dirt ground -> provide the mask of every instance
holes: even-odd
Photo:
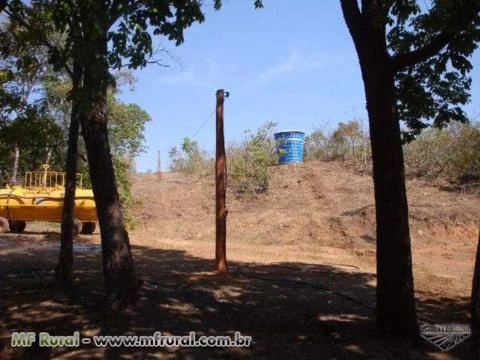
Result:
[[[23,235],[0,234],[0,325],[3,342],[7,345],[0,358],[111,359],[244,359],[468,359],[468,340],[448,353],[443,353],[424,341],[416,348],[377,336],[374,327],[375,287],[375,220],[372,178],[344,163],[309,162],[302,165],[272,167],[271,191],[268,195],[247,199],[228,194],[227,248],[230,274],[226,277],[213,274],[214,238],[214,177],[200,178],[177,173],[135,175],[134,191],[139,201],[136,210],[141,219],[140,228],[130,234],[137,269],[144,282],[137,306],[116,315],[103,312],[103,288],[100,241],[98,234],[81,237],[75,246],[75,293],[70,296],[56,292],[51,283],[58,252],[58,225],[30,224]],[[467,323],[471,282],[480,214],[480,196],[468,187],[439,183],[434,185],[414,179],[408,183],[415,283],[418,313],[421,323]],[[82,336],[103,335],[151,335],[157,330],[165,334],[184,335],[194,330],[199,335],[230,335],[237,331],[253,337],[253,346],[246,348],[97,348],[93,347],[10,349],[9,332],[29,330],[61,335],[79,330]]]

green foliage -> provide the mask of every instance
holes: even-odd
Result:
[[[29,106],[23,113],[12,120],[0,130],[0,150],[7,155],[0,158],[0,176],[3,181],[8,181],[11,175],[15,145],[20,148],[20,154],[19,175],[22,176],[25,171],[39,169],[42,164],[48,161],[52,169],[63,171],[65,164],[65,158],[70,112],[70,102],[68,98],[72,83],[68,80],[49,75],[42,84],[44,98],[37,102],[36,106]],[[127,225],[131,228],[135,226],[137,221],[132,210],[135,201],[131,189],[130,174],[134,171],[133,158],[144,150],[144,133],[146,122],[150,121],[150,115],[135,104],[122,103],[117,99],[115,90],[108,91],[107,105],[109,137],[118,190]],[[83,174],[84,186],[91,186],[86,159],[86,152],[84,144],[80,140],[79,145],[79,155],[78,172]]]
[[[3,67],[0,71],[0,127],[3,127],[8,121],[12,113],[13,113],[20,108],[22,103],[20,93],[19,95],[18,88],[11,87],[14,77],[13,72]]]
[[[214,6],[215,10],[217,10],[221,9],[222,5],[222,0],[214,0]],[[256,9],[261,8],[263,8],[263,0],[254,0],[254,5]]]
[[[62,128],[50,111],[49,104],[41,99],[32,99],[34,93],[38,93],[51,68],[48,63],[47,51],[45,47],[36,42],[32,41],[32,34],[21,27],[15,22],[4,19],[0,24],[0,52],[2,56],[0,62],[0,149],[3,155],[0,159],[0,172],[3,181],[9,181],[12,174],[15,155],[15,150],[19,151],[19,163],[18,174],[20,179],[27,170],[39,169],[41,164],[49,162],[52,169],[58,170],[63,168],[63,159],[67,137],[63,135]],[[47,31],[45,35],[51,35]]]
[[[195,22],[202,23],[205,19],[201,0],[182,0],[168,1],[146,0],[142,1],[130,0],[86,0],[74,2],[67,0],[34,0],[30,1],[10,0],[5,9],[13,26],[22,28],[25,44],[46,46],[49,60],[56,70],[68,69],[74,57],[82,65],[93,61],[90,57],[93,47],[88,45],[90,41],[106,39],[108,45],[95,54],[95,58],[115,69],[127,68],[132,69],[145,67],[157,53],[153,46],[153,36],[163,36],[179,45],[184,42],[184,31]],[[108,85],[113,85],[115,79],[107,72],[98,68],[99,82],[107,81]],[[263,7],[261,0],[253,0],[256,9]],[[217,11],[221,6],[221,0],[215,0],[214,7]],[[159,63],[160,59],[153,59],[154,63]],[[57,41],[59,36],[61,41]]]
[[[226,155],[228,182],[228,186],[232,188],[236,194],[250,195],[268,192],[270,180],[270,174],[269,167],[277,162],[278,155],[273,135],[273,130],[277,124],[268,122],[253,133],[249,130],[245,131],[245,138],[238,144],[230,144],[226,150]],[[170,162],[170,169],[173,171],[180,171],[192,174],[207,175],[212,175],[214,172],[214,162],[205,151],[201,150],[197,142],[186,137],[183,140],[180,150],[176,147],[172,147],[169,152]]]
[[[9,121],[19,116],[24,116],[27,109],[32,115],[32,109],[38,106],[37,112],[42,112],[41,107],[44,105],[31,101],[30,96],[39,86],[49,70],[47,54],[43,47],[31,44],[27,41],[25,31],[18,27],[12,22],[3,19],[0,24],[0,127],[7,126]]]
[[[52,169],[57,170],[62,169],[64,164],[63,160],[65,145],[62,129],[54,119],[37,107],[30,107],[14,120],[10,121],[7,126],[0,129],[0,148],[3,155],[0,159],[0,170],[2,182],[7,182],[10,180],[12,167],[14,160],[13,155],[17,146],[20,150],[19,167],[19,175],[23,176],[24,171],[40,169],[42,164],[48,161]]]
[[[109,139],[111,147],[114,170],[117,184],[117,188],[124,213],[124,216],[127,228],[134,229],[139,223],[138,219],[133,210],[135,199],[131,191],[131,174],[135,169],[133,160],[137,155],[145,150],[144,143],[145,139],[144,134],[146,122],[151,120],[150,115],[136,104],[126,104],[118,101],[113,94],[108,98],[107,108],[109,120],[108,124],[109,132]]]
[[[254,133],[249,130],[246,131],[246,136],[240,145],[231,145],[227,150],[227,157],[228,179],[230,184],[236,193],[249,195],[267,192],[270,184],[270,176],[269,167],[277,162],[278,158],[278,154],[273,135],[273,131],[277,124],[272,122],[268,122],[261,127]]]
[[[431,124],[437,127],[441,127],[453,120],[465,122],[467,118],[461,106],[469,102],[471,81],[469,74],[472,69],[471,56],[480,40],[480,19],[479,14],[480,6],[478,1],[466,0],[433,0],[430,7],[422,6],[416,1],[391,1],[386,3],[387,21],[388,25],[387,44],[391,55],[397,56],[400,64],[403,56],[419,49],[425,49],[430,56],[423,58],[419,55],[412,65],[403,67],[396,73],[397,107],[399,118],[404,121],[408,128],[404,133],[404,140],[409,141],[424,128]]]
[[[213,160],[208,158],[206,152],[200,149],[197,141],[193,140],[188,137],[185,137],[182,142],[180,151],[177,147],[173,147],[169,150],[170,164],[170,169],[173,171],[180,171],[192,174],[206,175],[213,173]]]
[[[22,27],[14,20],[3,18],[0,25],[0,118],[5,122],[10,118],[25,110],[27,106],[31,107],[36,105],[33,101],[30,101],[30,95],[38,88],[40,84],[51,69],[51,67],[48,62],[48,52],[47,48],[34,39],[37,35],[33,34]],[[51,41],[54,43],[60,40],[52,36],[51,31],[42,25],[45,22],[32,14],[32,21],[38,21],[38,25],[45,31],[45,37],[52,37]],[[8,5],[14,7],[14,1]]]
[[[120,102],[111,96],[107,106],[108,116],[110,120],[108,124],[109,126],[109,139],[112,152],[114,156],[121,156],[127,154],[134,156],[144,151],[144,144],[145,138],[144,136],[145,124],[152,119],[148,113],[135,104],[128,104]]]
[[[112,158],[115,174],[118,192],[123,211],[125,221],[128,229],[135,229],[140,223],[139,218],[135,213],[134,209],[136,200],[131,190],[132,185],[131,176],[134,171],[134,167],[133,158],[126,156],[113,156]]]
[[[109,10],[113,21],[119,21],[114,31],[110,31],[108,36],[112,43],[112,49],[108,56],[110,64],[115,68],[121,68],[127,59],[128,68],[144,67],[147,63],[147,59],[153,54],[152,35],[162,35],[173,41],[178,45],[184,42],[183,31],[195,22],[204,22],[204,16],[201,10],[201,2],[197,0],[181,0],[172,2],[149,0],[143,1],[141,5],[134,1],[118,1],[113,2]],[[153,28],[152,32],[147,31],[148,27]]]
[[[453,122],[443,130],[435,129],[428,129],[424,131],[418,136],[416,140],[410,143],[405,146],[405,159],[407,174],[411,176],[420,177],[435,178],[440,177],[455,180],[459,180],[480,179],[480,127],[478,124],[468,125],[458,122]]]
[[[117,92],[111,89],[107,94],[107,108],[109,139],[111,148],[112,158],[119,195],[123,209],[127,226],[131,228],[135,226],[137,222],[132,209],[135,202],[131,189],[130,175],[134,170],[133,159],[144,150],[144,134],[146,123],[152,119],[149,114],[137,105],[120,102],[117,97]],[[49,112],[56,118],[58,123],[63,126],[61,137],[65,137],[68,132],[68,122],[71,109],[68,97],[71,87],[71,81],[64,79],[56,79],[51,75],[44,84],[45,102],[49,104]],[[86,159],[86,151],[83,141],[79,141],[79,151],[80,161],[78,165],[78,171],[84,175],[84,184],[88,186],[90,181]],[[128,82],[132,81],[131,75],[123,73],[121,78],[127,78]],[[61,164],[63,169],[65,161],[64,157]]]
[[[204,15],[201,8],[202,2],[198,0],[161,1],[147,0],[139,2],[134,0],[116,0],[106,2],[102,0],[88,0],[75,2],[64,0],[39,0],[27,1],[13,0],[8,3],[7,9],[10,19],[21,25],[29,24],[28,35],[30,43],[45,43],[50,39],[45,35],[53,31],[63,35],[64,42],[48,47],[49,61],[57,69],[68,67],[71,59],[76,58],[82,64],[90,62],[89,55],[93,49],[86,44],[93,39],[107,39],[109,46],[97,54],[99,60],[106,63],[114,69],[144,67],[155,53],[153,46],[153,36],[162,35],[180,45],[184,40],[184,30],[196,22],[204,22]],[[98,68],[100,77],[97,81],[112,81],[114,77]]]

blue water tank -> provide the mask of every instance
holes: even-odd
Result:
[[[279,157],[279,164],[303,162],[304,152],[304,141],[305,133],[298,131],[292,130],[290,131],[285,131],[279,132],[274,134],[275,139],[280,156]]]

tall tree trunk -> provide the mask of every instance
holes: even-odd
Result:
[[[90,173],[101,233],[104,278],[109,305],[115,310],[135,301],[139,283],[136,274],[128,234],[126,230],[118,194],[110,150],[107,123],[107,89],[110,82],[108,67],[106,60],[107,48],[107,38],[94,35],[87,42],[94,52],[85,65],[84,84],[86,112],[82,120],[82,133],[86,147]]]
[[[74,223],[75,196],[78,148],[78,139],[81,114],[78,98],[78,89],[80,88],[82,79],[82,68],[76,61],[73,66],[72,87],[72,97],[71,118],[69,128],[69,132],[66,165],[66,179],[64,200],[62,212],[62,218],[60,244],[60,252],[58,262],[55,271],[55,281],[59,287],[70,288],[73,284],[73,255]]]
[[[107,295],[112,307],[116,308],[134,302],[138,285],[130,245],[128,234],[126,230],[116,185],[108,138],[107,124],[103,121],[91,120],[81,127],[86,147],[90,174],[101,232],[103,264],[103,268]]]
[[[473,355],[475,360],[480,360],[480,230],[479,232],[475,264],[473,276],[471,299],[471,319],[472,341],[472,345]]]
[[[17,184],[18,180],[18,170],[19,166],[20,150],[18,144],[15,144],[14,151],[14,162],[12,171],[11,182],[13,184]]]
[[[412,268],[411,244],[409,232],[408,207],[406,192],[403,155],[400,126],[396,108],[395,85],[395,73],[391,70],[390,59],[386,44],[386,23],[381,22],[384,18],[383,7],[377,2],[361,2],[365,7],[360,14],[357,0],[340,0],[344,17],[354,42],[360,63],[365,90],[371,140],[376,214],[376,253],[377,261],[376,316],[377,328],[380,333],[395,335],[417,342],[419,335],[419,328],[416,314]]]
[[[377,237],[376,245],[377,267],[377,287],[376,291],[377,309],[377,322],[378,330],[382,333],[399,335],[416,341],[419,333],[415,304],[412,265],[411,244],[409,230],[408,207],[405,182],[404,163],[399,120],[395,110],[395,93],[394,76],[389,70],[387,64],[383,68],[378,66],[378,61],[363,65],[363,70],[368,113],[369,117],[373,164],[373,175],[375,196]]]

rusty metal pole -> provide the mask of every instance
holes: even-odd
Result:
[[[219,89],[216,93],[216,165],[215,169],[216,183],[216,249],[215,253],[216,257],[216,270],[221,273],[227,272],[226,253],[226,217],[228,212],[226,209],[225,201],[226,197],[226,162],[224,138],[224,134],[223,109],[225,93],[223,89]]]

